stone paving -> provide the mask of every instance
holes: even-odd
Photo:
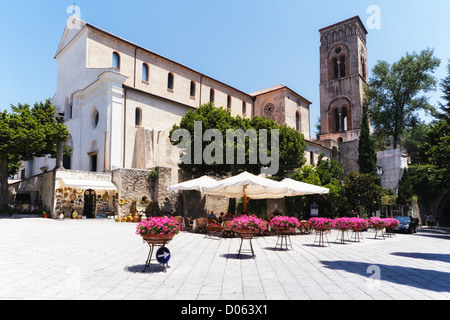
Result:
[[[363,241],[342,243],[336,242],[337,230],[328,234],[329,245],[322,247],[314,245],[315,234],[291,236],[292,249],[286,250],[275,249],[277,237],[260,237],[252,241],[256,257],[252,258],[247,251],[238,260],[237,253],[241,239],[220,238],[187,232],[179,233],[167,247],[171,250],[170,268],[165,268],[154,260],[147,269],[143,271],[149,248],[135,232],[136,223],[117,223],[111,220],[55,220],[35,218],[13,219],[2,218],[0,222],[0,299],[15,300],[29,299],[45,300],[221,300],[334,300],[409,300],[450,299],[450,229],[421,229],[416,235],[396,234],[385,239],[374,239],[375,233],[370,231],[363,233]],[[243,249],[248,250],[250,246],[248,241],[244,241]]]

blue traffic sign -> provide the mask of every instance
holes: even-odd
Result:
[[[165,247],[161,247],[161,248],[157,250],[156,254],[156,258],[159,263],[162,264],[167,264],[170,259],[170,253],[169,249]]]

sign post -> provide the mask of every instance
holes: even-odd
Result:
[[[164,246],[160,248],[159,248],[156,253],[156,258],[158,262],[168,268],[168,262],[170,259],[171,255],[169,249]]]
[[[311,205],[311,211],[310,216],[313,217],[318,217],[319,215],[319,206],[317,205]]]

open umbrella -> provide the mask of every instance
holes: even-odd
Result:
[[[190,190],[200,191],[201,192],[204,187],[211,187],[217,185],[219,182],[207,176],[202,176],[202,177],[184,182],[174,185],[167,187],[168,191]]]
[[[208,195],[219,196],[225,196],[231,198],[237,198],[244,197],[244,205],[243,210],[245,214],[247,211],[247,206],[248,198],[253,199],[276,199],[285,197],[288,193],[288,188],[279,182],[269,179],[251,174],[247,172],[242,172],[244,173],[220,181],[217,185],[203,188],[202,192]]]
[[[288,188],[288,193],[286,196],[290,197],[295,196],[307,195],[318,194],[328,194],[330,189],[322,187],[297,181],[292,179],[287,178],[283,180],[280,183]]]

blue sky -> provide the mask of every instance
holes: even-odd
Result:
[[[379,59],[393,63],[408,52],[419,51],[428,48],[433,48],[437,57],[441,59],[441,65],[435,75],[440,80],[448,74],[446,69],[450,56],[450,0],[430,0],[426,1],[326,0],[309,1],[303,0],[173,0],[169,1],[141,0],[120,1],[116,0],[77,0],[75,4],[81,8],[81,19],[248,93],[280,84],[286,85],[312,102],[311,111],[312,135],[319,115],[319,29],[354,16],[359,15],[368,30],[368,57],[370,70]],[[0,110],[8,109],[11,104],[24,103],[32,104],[52,97],[56,89],[56,61],[54,57],[68,17],[67,8],[75,2],[62,0],[45,0],[37,1],[25,0],[7,1],[1,0],[0,23],[0,71]],[[380,9],[379,28],[369,28],[374,14],[367,9],[374,4]],[[432,103],[436,105],[442,95],[439,87],[437,92],[429,94]]]

